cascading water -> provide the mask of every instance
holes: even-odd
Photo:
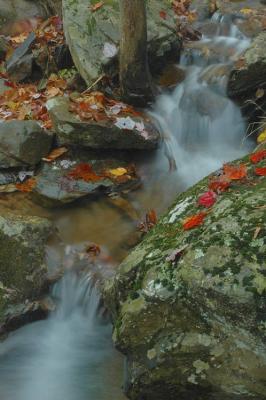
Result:
[[[181,67],[186,71],[186,79],[170,94],[162,94],[158,99],[151,113],[160,128],[164,142],[164,150],[158,151],[156,160],[147,160],[143,170],[144,190],[130,195],[141,210],[145,210],[152,207],[163,212],[178,192],[185,189],[209,173],[221,167],[224,162],[237,158],[248,152],[250,145],[244,138],[246,128],[239,109],[225,96],[226,76],[234,59],[248,46],[248,42],[231,23],[216,15],[213,22],[215,31],[212,35],[205,35],[201,41],[188,45],[181,59]],[[47,320],[34,323],[22,328],[10,335],[8,339],[0,345],[0,400],[124,400],[121,390],[122,358],[112,349],[111,338],[111,327],[102,314],[97,290],[90,276],[81,277],[73,273],[69,273],[55,286],[53,294],[57,300],[58,308]],[[62,237],[69,243],[68,229],[79,230],[78,238],[91,227],[89,240],[99,242],[111,252],[118,248],[118,243],[114,238],[114,227],[117,235],[123,235],[126,230],[124,219],[108,220],[112,216],[105,206],[101,203],[88,209],[74,210],[71,216],[58,212],[56,222]],[[175,165],[177,170],[168,173],[167,157],[172,170]],[[102,226],[95,228],[96,221]]]
[[[92,276],[88,275],[80,276],[74,273],[69,273],[55,286],[53,294],[58,303],[58,307],[48,320],[35,323],[25,327],[9,337],[0,347],[0,398],[4,400],[96,400],[123,399],[121,391],[121,359],[118,354],[114,353],[111,342],[111,326],[104,316],[100,304],[100,297]]]

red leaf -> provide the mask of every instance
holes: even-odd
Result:
[[[266,158],[266,149],[262,149],[264,150],[257,151],[257,152],[250,155],[250,161],[255,164],[259,162],[265,158]]]
[[[5,80],[4,85],[11,88],[17,88],[17,86],[14,82],[6,81]]]
[[[238,165],[234,165],[224,164],[223,168],[224,174],[229,180],[239,180],[245,178],[247,175],[247,169],[245,165],[243,164]]]
[[[259,176],[266,176],[266,167],[263,167],[259,168],[255,168],[255,174]]]
[[[207,208],[211,207],[216,201],[217,196],[215,192],[210,190],[201,195],[198,200],[198,204]]]
[[[162,9],[159,13],[160,17],[165,20],[167,17],[167,15],[165,11],[163,10]]]
[[[16,187],[19,191],[27,193],[32,191],[36,184],[36,182],[35,178],[31,178],[29,179],[23,183],[20,183],[16,184]]]
[[[189,230],[194,228],[202,224],[203,223],[205,218],[207,214],[205,212],[201,212],[197,214],[189,217],[184,220],[183,225],[183,229],[185,230]]]

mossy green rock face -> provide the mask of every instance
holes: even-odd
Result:
[[[176,203],[121,265],[115,277],[106,284],[104,290],[106,302],[113,314],[115,327],[113,336],[115,344],[127,357],[127,369],[126,390],[130,399],[160,400],[166,398],[171,400],[210,399],[221,400],[266,399],[266,232],[265,228],[266,216],[265,204],[266,188],[266,178],[254,176],[254,168],[246,157],[242,161],[248,163],[248,179],[244,182],[235,181],[229,190],[219,195],[215,204],[208,212],[203,224],[191,230],[184,230],[182,222],[186,218],[203,210],[198,205],[198,197],[208,190],[208,177],[178,197]],[[177,255],[171,257],[175,261],[169,261],[169,257],[173,252]]]
[[[104,5],[96,11],[92,12],[92,6],[96,4],[98,0],[63,0],[63,8],[64,28],[65,34],[72,56],[74,62],[81,75],[89,86],[103,73],[111,73],[117,68],[117,64],[114,60],[118,49],[120,39],[119,24],[120,26],[119,9],[119,0],[108,0],[104,1]],[[157,66],[163,61],[165,66],[165,59],[172,56],[176,62],[178,58],[180,47],[180,41],[176,33],[176,27],[174,15],[168,0],[147,0],[148,27],[149,57],[151,68]],[[160,10],[167,10],[167,19],[166,21],[160,17]]]
[[[27,300],[34,300],[39,294],[43,287],[47,272],[47,268],[45,262],[45,247],[48,237],[51,232],[51,224],[48,220],[37,217],[20,216],[11,214],[0,215],[0,327],[4,322],[9,313],[14,305],[23,303]]]

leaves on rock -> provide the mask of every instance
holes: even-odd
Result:
[[[94,12],[100,9],[104,4],[104,3],[105,2],[101,1],[99,2],[98,2],[90,7],[91,11]]]
[[[145,220],[146,221],[141,222],[138,226],[139,231],[145,234],[147,233],[157,224],[158,220],[156,212],[154,209],[152,209],[146,213]]]
[[[212,177],[210,180],[208,187],[210,190],[215,192],[219,194],[220,193],[226,191],[230,186],[231,182],[226,177],[222,176],[218,177]]]
[[[257,141],[259,144],[265,142],[266,140],[266,130],[264,130],[264,131],[260,133],[257,139]]]

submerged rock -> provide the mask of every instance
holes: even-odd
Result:
[[[36,217],[22,216],[6,213],[0,216],[0,327],[2,331],[6,328],[5,323],[10,322],[13,318],[18,319],[18,309],[23,310],[22,314],[27,312],[25,311],[30,308],[28,303],[40,296],[46,279],[47,269],[45,259],[45,246],[53,228],[51,224],[47,219]]]
[[[121,264],[115,277],[106,283],[104,291],[106,302],[112,312],[114,320],[114,332],[113,337],[115,344],[127,357],[126,381],[125,388],[130,399],[160,400],[166,398],[170,400],[210,399],[214,400],[266,400],[266,267],[265,263],[266,243],[265,227],[266,217],[265,205],[266,177],[255,177],[253,166],[249,165],[249,178],[242,182],[236,181],[228,191],[219,195],[216,202],[206,216],[203,224],[189,230],[183,228],[184,219],[205,210],[198,207],[198,197],[208,189],[208,178],[204,179],[185,193],[179,195],[174,205],[142,242]],[[245,157],[242,162],[249,161]]]
[[[119,5],[119,0],[106,1],[95,13],[91,7],[96,3],[93,1],[85,2],[82,0],[63,0],[63,7],[64,29],[67,41],[75,64],[80,74],[89,86],[103,73],[112,74],[112,72],[117,70],[117,57],[120,37],[119,28],[120,24]],[[162,63],[165,65],[166,58],[178,59],[180,48],[180,40],[176,33],[176,23],[174,13],[169,6],[169,1],[165,0],[148,0],[147,4],[149,57],[151,68],[152,69]],[[167,9],[167,21],[164,22],[160,15],[161,9]]]
[[[149,120],[130,116],[130,120],[126,118],[116,118],[117,125],[109,118],[97,122],[93,120],[82,121],[76,114],[69,112],[70,103],[69,99],[65,97],[58,97],[47,101],[47,107],[55,128],[57,135],[58,142],[63,145],[67,145],[79,147],[84,147],[96,149],[118,149],[123,150],[146,149],[153,149],[157,147],[159,140],[159,133]],[[123,120],[125,123],[125,129],[123,125]],[[121,126],[117,123],[121,122]]]
[[[17,121],[12,121],[0,122],[0,168],[20,167],[27,166],[34,166],[40,162],[41,158],[46,156],[49,152],[52,145],[53,135],[40,127],[38,123],[34,121]]]

